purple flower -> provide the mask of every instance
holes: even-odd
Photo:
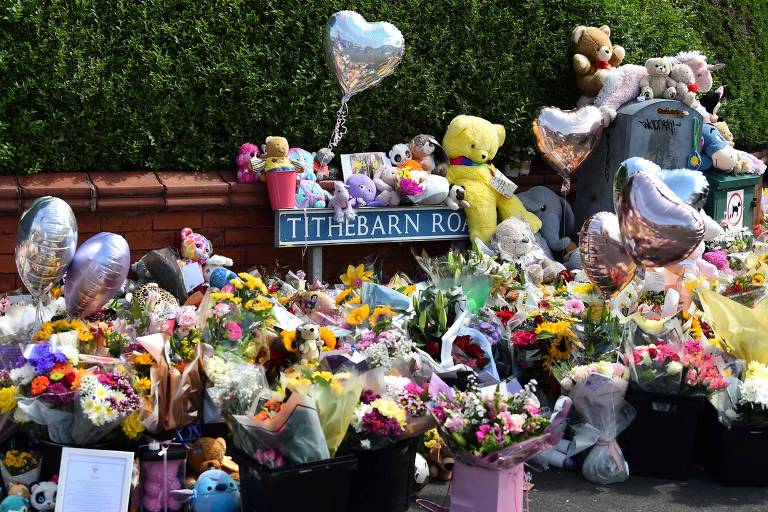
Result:
[[[401,339],[401,335],[398,331],[394,330],[387,330],[380,333],[377,338],[377,342],[385,344],[389,348],[394,348]]]
[[[487,424],[484,424],[480,426],[478,430],[475,434],[478,441],[482,443],[485,439],[491,429],[491,426]]]
[[[445,427],[449,430],[453,432],[461,432],[466,427],[466,422],[464,418],[460,416],[454,416],[450,418],[445,422]]]
[[[367,389],[362,392],[360,397],[360,401],[365,404],[369,404],[376,400],[382,397],[370,389]]]
[[[726,251],[720,250],[715,251],[707,252],[703,254],[702,259],[715,266],[719,270],[724,270],[729,268],[729,263]]]
[[[29,364],[35,367],[37,373],[40,375],[50,372],[56,363],[67,363],[67,357],[57,351],[52,353],[50,343],[38,343],[33,346],[31,353],[28,359]]]
[[[360,340],[357,344],[357,350],[364,350],[373,344],[376,340],[376,336],[374,332],[369,330],[365,330],[360,336]]]
[[[69,390],[65,385],[60,382],[54,382],[49,384],[41,398],[55,405],[60,405],[64,406],[72,404],[74,401],[74,392]]]
[[[402,428],[397,420],[393,418],[386,418],[378,409],[374,409],[363,416],[363,431],[367,434],[378,435],[384,437],[394,437],[399,436],[402,432]]]

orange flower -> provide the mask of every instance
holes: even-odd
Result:
[[[44,376],[39,376],[32,380],[31,387],[32,395],[36,396],[42,394],[47,388],[50,383],[49,379]]]
[[[65,364],[58,363],[54,367],[50,373],[50,380],[58,381],[65,377],[69,373],[73,372],[73,368],[69,363]]]
[[[74,372],[74,378],[71,384],[70,385],[70,389],[73,391],[78,389],[81,383],[82,378],[85,373],[86,373],[84,369],[78,369],[78,370]]]

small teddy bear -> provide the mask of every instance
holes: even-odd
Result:
[[[458,210],[461,208],[466,208],[472,206],[469,202],[465,200],[465,191],[462,186],[452,185],[449,190],[449,193],[444,202],[452,210]]]
[[[274,136],[266,137],[265,146],[265,172],[290,171],[296,170],[294,166],[289,157],[289,152],[290,148],[287,139],[283,137]]]
[[[317,181],[326,180],[330,179],[330,172],[329,165],[335,155],[329,148],[321,148],[316,152],[314,157],[313,166],[316,176]]]
[[[675,98],[689,106],[693,106],[696,102],[696,93],[698,90],[696,83],[696,78],[691,68],[685,64],[675,64],[672,69],[669,76],[675,83],[676,94]]]
[[[142,462],[142,484],[143,489],[142,500],[143,510],[147,512],[176,511],[183,510],[184,504],[171,497],[171,492],[182,488],[182,482],[178,480],[179,469],[183,470],[184,459],[169,459],[165,461]]]
[[[297,328],[298,339],[298,347],[300,354],[300,364],[304,364],[319,360],[320,350],[324,343],[321,337],[319,325],[311,323],[305,323]]]
[[[56,501],[56,495],[58,486],[55,482],[49,481],[51,482],[41,482],[32,486],[30,491],[31,491],[30,501],[34,510],[42,512],[47,511],[54,510]]]
[[[232,259],[219,255],[212,255],[207,261],[203,269],[203,275],[206,282],[212,287],[220,289],[229,283],[232,279],[236,278],[236,274],[228,268],[235,264]]]
[[[608,75],[610,69],[620,65],[625,55],[625,49],[621,46],[612,44],[610,39],[611,33],[609,26],[604,25],[598,28],[594,27],[578,26],[572,32],[572,39],[575,46],[575,52],[573,58],[573,66],[576,76],[577,84],[582,94],[581,104],[588,104],[598,95]]]
[[[244,143],[240,148],[236,159],[237,173],[237,181],[240,183],[250,183],[257,182],[263,178],[260,169],[263,169],[263,161],[259,158],[260,154],[259,147],[251,143]]]
[[[544,283],[551,283],[565,267],[561,264],[554,261],[546,256],[542,250],[534,241],[534,235],[526,222],[516,217],[511,217],[499,224],[491,239],[491,248],[499,251],[505,259],[522,264],[529,280],[534,284],[538,286]]]
[[[187,457],[187,464],[193,475],[198,476],[208,469],[220,469],[225,471],[231,475],[234,480],[239,480],[239,467],[230,457],[226,455],[227,446],[226,441],[222,438],[202,437],[190,444],[189,451]],[[195,478],[190,481],[189,477],[185,483],[187,488],[193,487]]]
[[[29,488],[25,485],[21,483],[12,482],[8,484],[7,492],[8,490],[8,496],[18,496],[26,499],[30,499],[30,493]]]
[[[658,98],[675,99],[677,94],[675,87],[676,83],[670,76],[673,67],[670,59],[660,58],[651,58],[646,61],[645,67],[649,76],[643,78],[640,82],[641,94],[647,99]]]
[[[387,204],[390,206],[399,206],[401,199],[398,189],[399,177],[398,168],[384,165],[378,168],[374,175],[374,182],[378,194],[376,200]]]
[[[181,230],[181,247],[180,256],[187,262],[198,262],[201,266],[205,265],[207,261],[213,254],[213,250],[211,242],[203,235],[195,232],[188,227]]]

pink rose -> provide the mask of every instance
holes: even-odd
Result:
[[[235,341],[239,340],[242,336],[242,331],[239,325],[233,321],[229,321],[226,326],[226,334],[227,338],[231,341]]]
[[[624,366],[618,363],[614,363],[614,374],[617,378],[621,378],[623,375],[625,370]]]
[[[218,303],[214,308],[214,312],[215,316],[219,317],[223,317],[231,312],[231,307],[226,303]]]
[[[231,284],[228,284],[223,287],[219,290],[223,293],[234,293],[235,289]]]
[[[510,422],[507,426],[508,430],[513,434],[518,434],[522,432],[526,419],[526,415],[522,414],[510,414]]]
[[[197,327],[198,318],[195,307],[191,306],[183,306],[177,311],[176,322],[179,329],[186,334],[193,328]]]

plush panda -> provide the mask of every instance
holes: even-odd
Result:
[[[41,482],[41,483],[33,485],[30,490],[30,501],[34,510],[39,511],[49,511],[54,510],[55,506],[57,489],[57,484],[53,482]]]

